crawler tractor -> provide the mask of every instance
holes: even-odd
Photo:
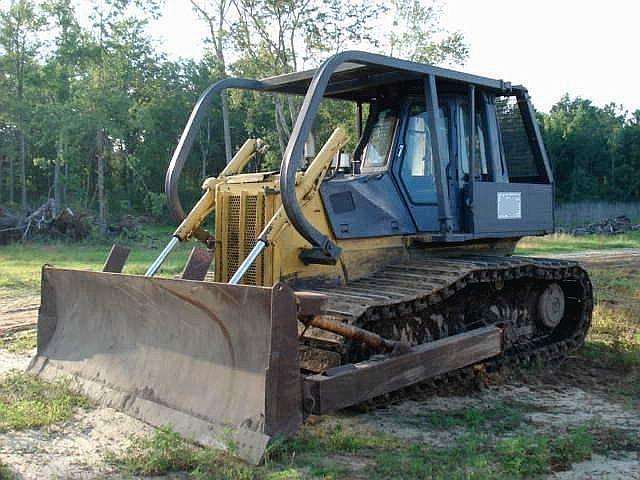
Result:
[[[591,319],[593,300],[591,282],[581,266],[568,261],[512,256],[517,240],[554,231],[553,176],[527,89],[507,82],[363,52],[344,52],[327,59],[318,69],[257,80],[226,78],[205,91],[195,106],[168,167],[165,188],[170,209],[180,224],[169,243],[144,276],[122,274],[127,250],[114,246],[101,273],[43,267],[42,296],[38,330],[38,350],[29,370],[47,378],[70,374],[89,396],[155,425],[171,425],[174,430],[200,443],[229,447],[250,462],[259,462],[272,437],[293,434],[309,414],[321,414],[364,402],[382,402],[431,381],[477,375],[480,370],[540,360],[550,365],[582,345]],[[204,181],[202,199],[185,215],[178,193],[178,179],[214,97],[229,88],[303,97],[279,171],[247,171],[266,147],[260,139],[248,139],[218,176]],[[318,153],[305,162],[311,149],[306,147],[322,100],[339,100],[356,114],[352,148],[343,128],[336,128]],[[154,276],[175,246],[194,238],[205,245],[194,249],[180,279]],[[215,212],[215,227],[207,227],[206,219]]]

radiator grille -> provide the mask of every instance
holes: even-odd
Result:
[[[239,266],[240,261],[240,234],[240,195],[233,195],[228,197],[227,224],[226,253],[227,251],[226,261],[228,276],[224,281],[228,281],[235,272]]]
[[[224,255],[223,261],[226,265],[226,275],[223,281],[229,281],[240,265],[255,245],[258,237],[264,226],[264,201],[259,201],[258,196],[252,195],[242,196],[238,194],[232,194],[227,197],[226,207],[224,216],[226,221],[224,228],[226,235],[222,239]],[[263,285],[265,280],[262,276],[264,261],[264,255],[260,255],[244,276],[242,283],[252,285]]]
[[[251,196],[246,199],[245,232],[244,246],[245,244],[244,256],[248,255],[248,254],[255,245],[260,232],[255,230],[258,228],[257,221],[257,197]],[[263,256],[261,255],[248,270],[245,276],[245,283],[253,285],[257,285],[257,266],[263,260]]]

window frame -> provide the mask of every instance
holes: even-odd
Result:
[[[475,155],[480,157],[475,159],[477,162],[476,169],[477,178],[471,178],[471,173],[473,169],[471,165],[471,156],[469,140],[472,135],[469,131],[469,138],[465,139],[467,126],[465,122],[465,107],[470,112],[469,97],[458,97],[456,104],[457,150],[458,156],[459,180],[460,184],[469,183],[473,181],[486,182],[490,182],[490,168],[486,145],[487,141],[487,135],[481,112],[476,107],[476,122],[475,120],[476,131],[474,137],[480,144],[479,150]],[[462,154],[463,148],[465,149],[467,157],[467,163],[468,171],[464,172]],[[474,122],[469,121],[469,127]],[[467,180],[464,179],[465,175],[467,175]]]
[[[386,155],[384,164],[377,166],[367,166],[365,161],[366,157],[366,151],[368,144],[368,138],[360,154],[360,173],[365,174],[372,174],[386,172],[390,167],[395,150],[397,145],[399,128],[402,123],[404,105],[401,105],[396,111],[396,117],[391,136],[391,141]],[[367,119],[367,136],[370,137],[380,112],[388,108],[393,110],[393,107],[378,106],[373,113],[375,116],[375,120],[371,119]]]
[[[434,181],[434,192],[436,199],[435,201],[421,202],[414,200],[409,187],[406,182],[403,174],[403,170],[407,156],[406,137],[408,130],[411,110],[414,105],[420,105],[424,108],[423,115],[428,115],[429,113],[424,105],[424,100],[412,98],[408,98],[403,109],[403,127],[398,138],[398,145],[402,147],[402,151],[398,151],[398,165],[397,176],[405,191],[407,200],[413,205],[426,206],[438,206],[437,193],[437,187],[435,183],[437,180],[435,173],[435,159],[433,151],[433,146],[430,137],[428,142],[431,147],[432,177]],[[430,124],[428,117],[425,120],[425,133],[431,137]],[[425,145],[428,143],[425,140]]]

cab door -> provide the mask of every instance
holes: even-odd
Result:
[[[406,203],[418,232],[439,232],[438,203],[432,146],[428,115],[425,109],[424,101],[417,101],[406,104],[404,110],[402,128],[400,129],[393,167],[394,176],[399,184],[399,188]]]
[[[429,118],[425,108],[424,100],[410,102],[405,109],[403,126],[400,132],[394,167],[394,172],[417,228],[418,232],[440,232],[438,200],[432,140]],[[458,167],[455,161],[450,160],[454,151],[454,109],[450,99],[445,98],[439,104],[438,138],[442,148],[442,166],[447,176],[447,193],[452,210],[451,225],[454,231],[460,231],[462,212],[461,194],[458,178]]]

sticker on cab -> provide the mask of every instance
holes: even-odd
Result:
[[[497,217],[499,220],[508,219],[522,219],[521,202],[521,192],[497,192]]]

